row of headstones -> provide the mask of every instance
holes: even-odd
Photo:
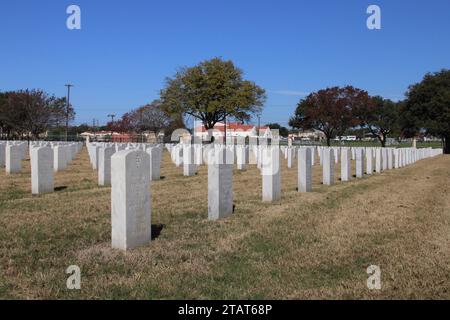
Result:
[[[351,168],[351,160],[355,160],[356,168],[355,177],[362,178],[364,174],[371,175],[375,172],[380,173],[383,171],[399,168],[412,164],[422,159],[436,156],[443,153],[442,149],[436,149],[428,148],[424,149],[408,148],[377,148],[367,147],[347,148],[344,147],[340,148],[321,148],[317,150],[320,158],[320,162],[323,167],[323,183],[331,186],[334,182],[334,175],[335,165],[340,159],[341,167],[341,181],[348,181],[352,179]]]
[[[5,167],[6,173],[9,174],[20,173],[22,166],[22,160],[25,159],[28,145],[27,142],[13,141],[0,141],[0,167]]]
[[[298,154],[298,188],[299,192],[307,192],[312,190],[311,168],[315,163],[316,155],[323,168],[323,185],[333,185],[335,166],[341,158],[341,181],[348,181],[352,179],[351,166],[351,160],[356,160],[356,177],[361,178],[366,174],[371,175],[374,171],[378,173],[389,169],[403,167],[423,158],[437,155],[442,153],[442,149],[390,148],[358,147],[291,147],[281,146],[279,151],[271,148],[272,155],[266,155],[269,149],[263,145],[232,145],[224,146],[220,144],[214,144],[205,146],[199,145],[183,144],[173,145],[168,143],[167,148],[171,154],[172,161],[178,166],[183,165],[185,177],[195,174],[198,165],[208,161],[208,152],[213,149],[226,148],[228,157],[227,163],[232,165],[236,162],[238,170],[244,170],[247,164],[256,164],[261,171],[263,177],[262,201],[277,201],[281,196],[281,189],[279,163],[279,152],[284,153],[288,168],[292,168]],[[273,174],[264,173],[263,169],[268,170]]]
[[[148,153],[150,157],[149,172],[149,179],[154,181],[160,179],[163,146],[161,145],[126,143],[87,143],[87,148],[92,168],[98,172],[98,182],[99,186],[111,186],[111,157],[117,152],[124,150],[133,150],[142,151]]]
[[[66,169],[68,165],[75,157],[77,153],[81,151],[83,143],[61,142],[30,142],[29,147],[27,142],[21,142],[9,141],[7,142],[0,142],[0,166],[5,166],[6,172],[8,174],[20,173],[22,169],[22,162],[26,157],[26,153],[28,148],[31,165],[31,188],[33,194],[45,193],[54,191],[54,173]]]
[[[147,151],[129,149],[116,152],[111,158],[111,212],[112,234],[112,246],[119,249],[126,250],[148,243],[151,239],[151,203],[150,172],[151,156]],[[208,151],[207,159],[208,167],[208,205],[209,219],[215,220],[221,217],[219,213],[232,212],[232,164],[227,163],[226,158],[231,156],[228,149],[214,147],[204,149]]]
[[[287,167],[291,169],[294,165],[297,152],[300,148],[307,148],[311,149],[312,155],[312,164],[315,165],[315,159],[318,157],[322,166],[322,158],[323,150],[330,149],[334,156],[334,160],[337,165],[339,161],[342,150],[349,150],[352,160],[356,160],[357,153],[363,152],[363,156],[372,154],[373,160],[368,160],[368,165],[375,163],[383,163],[383,168],[377,168],[377,173],[388,168],[388,164],[396,152],[396,148],[358,147],[294,147],[280,146],[280,150],[287,162]],[[197,170],[197,166],[207,163],[207,155],[210,148],[220,148],[224,145],[218,144],[203,145],[199,144],[181,144],[166,144],[167,149],[171,155],[172,162],[178,167],[183,166],[183,172],[185,176],[191,176],[195,174]],[[256,164],[259,169],[261,169],[262,158],[261,153],[266,146],[264,145],[226,145],[227,150],[230,151],[230,155],[231,161],[236,164],[238,170],[245,170],[247,164]],[[406,147],[402,152],[406,152],[403,160],[407,162],[408,152]],[[400,154],[396,158],[400,161],[402,154]],[[375,161],[378,154],[380,161]],[[395,165],[391,164],[389,170]],[[414,157],[412,150],[411,157]],[[397,163],[397,168],[401,165]]]
[[[151,239],[151,208],[150,173],[149,169],[151,156],[146,152],[138,150],[123,150],[115,153],[111,159],[111,173],[112,247],[127,250],[148,243]],[[215,220],[229,216],[233,211],[233,165],[235,148],[218,145],[206,147],[202,151],[206,156],[208,167],[208,220]],[[341,159],[341,180],[346,181],[350,180],[350,162],[353,150],[345,147],[340,149],[303,147],[294,149],[298,155],[298,192],[308,192],[312,190],[312,160],[313,154],[317,149],[323,168],[323,183],[329,185],[333,184],[336,153]],[[363,176],[365,160],[371,174],[371,163],[375,157],[376,168],[383,168],[383,159],[387,164],[385,168],[393,167],[398,168],[415,162],[422,159],[442,154],[442,149],[422,149],[408,148],[402,149],[354,148],[355,158],[357,165],[357,176]],[[280,151],[285,149],[276,146],[264,146],[257,149],[260,158],[262,179],[262,193],[263,201],[275,201],[281,198]],[[178,145],[165,145],[172,154],[177,162],[182,150],[195,155],[195,145],[191,145],[192,149]]]
[[[228,157],[227,162],[235,163],[238,170],[245,170],[247,165],[252,164],[256,164],[259,169],[261,169],[262,161],[262,150],[267,146],[259,145],[224,145],[219,143],[206,145],[185,143],[178,144],[165,144],[166,148],[170,153],[172,162],[178,167],[183,166],[183,176],[191,176],[195,175],[199,165],[208,164],[208,155],[211,150],[219,150],[222,148],[226,148]]]
[[[372,163],[376,160],[377,152],[380,159],[380,163],[384,163],[382,170],[386,170],[388,166],[389,159],[393,159],[392,157],[395,153],[396,148],[365,147],[288,147],[282,146],[281,149],[287,162],[287,167],[292,168],[295,163],[294,159],[296,158],[297,152],[299,148],[310,148],[312,153],[312,163],[314,166],[316,157],[317,155],[320,161],[320,165],[322,165],[322,158],[323,150],[330,149],[333,154],[333,157],[336,165],[341,157],[342,150],[349,150],[350,155],[352,160],[356,160],[358,152],[362,152],[364,156],[369,155],[368,158],[372,155],[373,161],[369,162]],[[414,150],[416,148],[404,148],[403,151],[398,151],[408,153],[408,149]],[[408,154],[405,154],[404,161],[407,161]],[[399,154],[397,159],[401,159],[402,154]],[[392,169],[393,165],[388,168]],[[424,150],[428,150],[428,149],[422,149]],[[417,149],[418,150],[423,150],[421,149]]]
[[[30,153],[31,171],[31,182],[32,194],[38,194],[54,192],[54,173],[66,170],[69,165],[81,150],[84,144],[80,142],[32,142],[29,149]]]

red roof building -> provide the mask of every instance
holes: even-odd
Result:
[[[250,136],[257,136],[258,127],[235,122],[231,122],[226,124],[226,135],[235,137],[239,136],[243,137]],[[225,124],[220,122],[215,124],[214,128],[212,131],[213,136],[223,136],[225,132]],[[195,136],[207,136],[208,132],[203,125],[199,125],[195,127]],[[267,126],[260,126],[259,129],[260,135],[265,135],[267,131],[270,131],[270,128]]]

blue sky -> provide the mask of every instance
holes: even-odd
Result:
[[[71,99],[77,113],[76,123],[91,123],[94,118],[105,124],[108,113],[121,114],[157,98],[167,76],[172,76],[179,67],[194,65],[203,60],[218,56],[232,61],[245,72],[245,77],[266,89],[268,97],[262,118],[263,123],[278,122],[285,126],[298,101],[309,92],[330,86],[350,84],[391,99],[401,99],[408,86],[420,80],[426,72],[450,67],[450,0],[415,1],[399,0],[334,0],[296,1],[232,0],[151,1],[137,0],[120,1],[52,0],[0,0],[0,91],[27,88],[39,88],[62,97],[66,91],[64,84],[70,82],[75,85]],[[82,30],[67,30],[66,25],[66,9],[71,3],[81,6]],[[380,5],[382,14],[382,30],[368,30],[366,26],[366,9],[371,4]]]

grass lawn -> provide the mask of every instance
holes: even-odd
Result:
[[[196,177],[182,177],[182,169],[172,165],[168,152],[164,152],[161,181],[152,182],[152,220],[155,238],[150,245],[127,252],[112,250],[110,244],[110,188],[97,187],[97,176],[90,166],[85,147],[66,171],[55,174],[57,192],[40,196],[31,196],[29,160],[24,160],[22,174],[7,176],[3,168],[0,172],[0,298],[39,299],[175,299],[315,299],[450,298],[450,156],[441,156],[421,161],[413,165],[345,183],[338,181],[340,169],[335,170],[337,183],[331,187],[320,185],[322,169],[317,163],[313,169],[313,193],[303,194],[296,193],[297,169],[286,169],[286,161],[282,160],[282,201],[273,204],[261,203],[261,177],[254,165],[244,172],[234,171],[234,202],[237,209],[232,217],[216,222],[207,221],[207,168],[202,165]],[[67,290],[65,269],[70,265],[78,265],[81,269],[81,290]],[[382,290],[371,291],[365,286],[368,277],[366,270],[369,265],[377,265],[381,268]]]

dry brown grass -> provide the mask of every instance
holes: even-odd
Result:
[[[196,177],[182,177],[182,168],[174,167],[165,151],[162,172],[165,179],[152,183],[152,223],[164,226],[159,236],[147,246],[124,253],[110,248],[110,188],[97,188],[97,175],[90,167],[85,148],[67,170],[56,175],[57,192],[40,196],[31,196],[29,161],[24,161],[22,174],[7,176],[0,170],[0,297],[28,299],[91,298],[150,299],[193,298],[253,299],[260,298],[286,299],[409,298],[450,298],[450,199],[448,193],[450,186],[450,157],[442,156],[421,161],[414,165],[346,183],[337,180],[340,170],[336,170],[336,185],[330,187],[321,185],[321,168],[317,164],[314,168],[313,193],[301,194],[296,192],[297,169],[282,168],[282,201],[273,204],[261,203],[261,178],[257,169],[253,167],[244,172],[234,171],[234,201],[237,209],[232,217],[216,222],[207,221],[207,167],[201,167]],[[65,268],[74,263],[82,269],[82,289],[78,291],[67,290]],[[371,264],[380,265],[382,273],[382,291],[370,291],[366,286],[366,269]]]

